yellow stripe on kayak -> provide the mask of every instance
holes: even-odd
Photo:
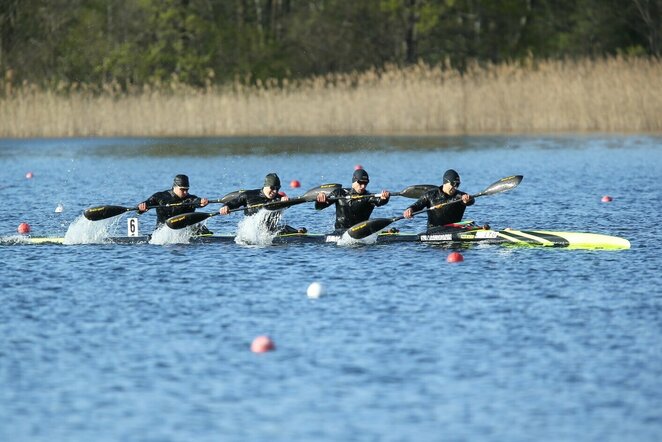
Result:
[[[544,246],[555,246],[554,242],[548,240],[544,238],[533,235],[522,231],[509,229],[508,228],[504,231],[511,231],[517,235],[537,242]],[[505,235],[501,235],[511,240],[518,242],[523,242],[519,239],[515,238],[511,239]]]
[[[561,237],[567,240],[569,244],[567,248],[581,248],[585,249],[589,248],[602,249],[630,249],[631,245],[627,239],[610,235],[590,233],[580,232],[565,232],[543,231],[535,231],[544,234],[548,234]]]
[[[35,244],[64,244],[64,237],[27,237],[23,239],[16,242],[20,243],[24,241],[28,243]]]

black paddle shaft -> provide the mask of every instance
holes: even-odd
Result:
[[[128,207],[112,205],[108,205],[104,206],[99,206],[86,209],[83,214],[85,218],[91,221],[97,221],[107,219],[113,217],[132,211],[139,211],[138,207]],[[161,208],[168,207],[189,206],[193,207],[198,205],[195,203],[186,202],[188,203],[175,203],[171,204],[147,206],[147,209]],[[213,203],[218,201],[209,201]]]

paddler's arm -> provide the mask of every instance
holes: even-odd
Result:
[[[330,193],[328,197],[325,192],[321,192],[317,195],[315,205],[315,210],[321,210],[326,208],[335,203],[338,193],[335,189],[334,191]]]
[[[390,192],[386,190],[382,190],[382,192],[376,197],[372,197],[371,201],[374,205],[378,207],[381,206],[388,204],[388,203],[390,199]]]
[[[209,200],[206,198],[201,198],[194,195],[190,195],[194,199],[190,202],[195,207],[204,207],[209,204]]]
[[[149,210],[148,206],[152,206],[161,204],[160,203],[158,197],[158,193],[151,195],[147,200],[146,200],[138,204],[138,211],[139,213],[143,213]]]
[[[234,209],[247,205],[247,201],[245,193],[241,193],[238,197],[225,203],[225,205],[218,210],[221,215],[226,215],[230,212],[228,211]]]
[[[412,218],[414,212],[417,212],[423,209],[423,208],[430,207],[429,199],[427,194],[422,195],[415,203],[411,205],[402,213],[405,218]]]

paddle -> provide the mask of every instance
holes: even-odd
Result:
[[[381,230],[392,223],[405,218],[403,215],[391,218],[378,218],[354,225],[347,230],[349,236],[355,239],[360,239],[365,238]],[[472,196],[475,198],[504,192],[514,188],[521,182],[523,176],[517,175],[503,178],[487,187],[482,191]],[[438,204],[429,208],[416,212],[412,215],[418,214],[441,208],[444,206],[461,202],[461,199]]]
[[[438,187],[435,185],[419,184],[409,186],[399,192],[391,192],[389,196],[403,196],[403,197],[416,199],[420,197],[427,192]],[[375,193],[377,194],[372,194],[356,195],[346,196],[338,198],[330,198],[329,201],[334,201],[338,199],[356,199],[372,197],[380,197],[382,193]]]
[[[138,211],[138,207],[128,207],[112,205],[107,205],[105,206],[99,206],[86,209],[83,214],[85,218],[91,221],[98,221],[117,216],[130,211]],[[172,203],[174,204],[147,206],[148,209],[157,208],[183,206],[183,205],[196,206],[192,203]],[[219,202],[221,201],[209,201],[211,202]]]
[[[138,207],[128,207],[113,205],[106,205],[104,206],[99,206],[86,209],[84,213],[85,218],[91,221],[97,221],[107,219],[131,211],[138,211]],[[238,190],[229,193],[221,198],[213,200],[209,200],[209,203],[222,203],[224,204],[240,195],[245,190]],[[184,206],[184,205],[195,206],[193,203],[185,203],[175,203],[163,205],[158,205],[148,206],[147,209]]]
[[[315,201],[318,194],[322,192],[328,193],[340,187],[340,184],[325,184],[309,190],[301,196],[285,201],[277,201],[258,204],[232,209],[227,212],[230,213],[241,210],[263,208],[269,210],[278,210],[302,203]],[[209,213],[203,212],[192,212],[172,217],[166,220],[166,225],[175,230],[184,228],[196,224],[209,218],[221,214],[218,212]]]

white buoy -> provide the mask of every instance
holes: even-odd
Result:
[[[307,291],[307,295],[309,298],[316,299],[320,297],[324,292],[324,287],[318,282],[313,282],[308,286]]]
[[[55,213],[59,213],[63,212],[64,207],[63,206],[62,204],[58,204],[55,209]]]

